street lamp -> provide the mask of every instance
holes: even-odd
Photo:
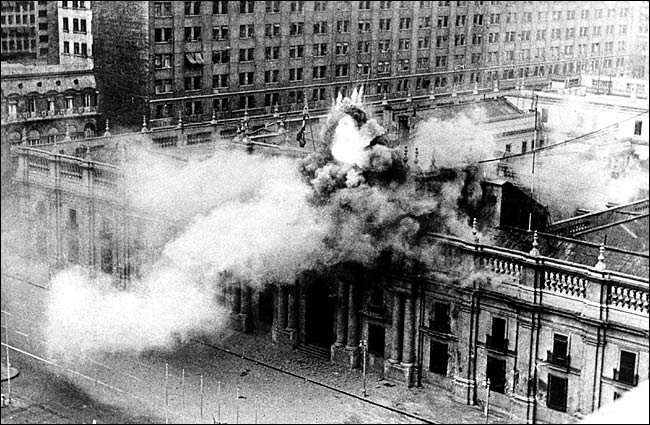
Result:
[[[365,339],[361,340],[359,346],[362,350],[362,364],[363,384],[363,396],[367,398],[366,377],[366,371],[367,349],[367,341],[368,340]]]

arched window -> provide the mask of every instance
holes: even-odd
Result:
[[[21,134],[18,132],[12,132],[9,136],[9,138],[11,145],[17,145],[21,144],[22,140],[21,139]]]
[[[41,144],[40,135],[39,131],[37,130],[32,130],[28,132],[27,140],[28,138],[28,145],[32,146]]]
[[[53,144],[57,142],[58,140],[58,136],[59,132],[57,128],[53,127],[48,130],[47,141],[48,144]]]
[[[96,133],[95,132],[95,128],[94,124],[90,123],[89,123],[85,125],[84,132],[85,138],[88,138],[95,137]]]

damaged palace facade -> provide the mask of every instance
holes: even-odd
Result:
[[[554,224],[539,234],[507,227],[507,223],[479,217],[481,232],[466,240],[435,233],[425,233],[421,242],[432,247],[432,266],[425,269],[406,269],[388,261],[383,270],[365,270],[353,265],[344,265],[324,276],[306,273],[292,286],[269,286],[261,292],[243,284],[230,287],[221,300],[231,307],[233,327],[245,332],[255,331],[267,334],[276,342],[358,368],[362,358],[360,343],[367,340],[368,366],[382,371],[386,378],[409,385],[444,386],[460,403],[484,404],[489,394],[491,406],[522,422],[569,422],[610,402],[648,377],[648,255],[612,247],[602,248],[597,244],[576,239],[578,234],[625,220],[648,226],[648,199]],[[147,242],[136,240],[138,220],[152,220],[129,210],[118,193],[119,167],[90,159],[97,146],[120,153],[113,135],[84,140],[90,147],[85,158],[70,156],[82,141],[62,142],[53,148],[17,147],[19,162],[16,177],[22,212],[34,222],[32,239],[37,245],[38,259],[54,270],[68,263],[79,263],[112,274],[124,284],[136,270],[139,252],[158,249],[165,226]],[[174,138],[183,146],[200,137],[213,140],[217,138],[217,125],[152,131],[151,139]],[[522,192],[511,184],[484,182],[484,193],[490,194],[496,208],[510,208]],[[276,145],[248,142],[247,150],[305,156],[307,151],[296,148],[286,152]]]

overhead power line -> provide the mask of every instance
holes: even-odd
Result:
[[[555,148],[575,142],[580,142],[606,132],[613,128],[614,128],[625,122],[639,117],[648,114],[649,110],[643,112],[634,116],[629,117],[615,123],[602,128],[555,144],[533,149],[522,153],[505,156],[482,160],[478,161],[478,163],[486,163],[515,158],[533,154],[538,152]]]

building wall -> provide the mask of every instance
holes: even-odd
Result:
[[[41,4],[47,2],[27,1],[19,1],[15,2],[3,2],[1,12],[0,18],[2,22],[1,57],[3,61],[10,60],[19,60],[30,59],[35,60],[42,56],[40,50],[42,46],[40,37],[39,24],[42,23],[41,16],[44,10],[47,17],[46,8]]]
[[[137,126],[141,124],[145,100],[150,95],[149,80],[150,57],[149,48],[149,2],[110,2],[94,1],[92,5],[93,21],[93,51],[98,87],[102,96],[103,115],[115,125]]]
[[[57,50],[59,53],[60,63],[73,63],[77,61],[80,56],[84,61],[93,55],[92,10],[90,6],[90,2],[84,1],[79,2],[65,1],[67,2],[58,1],[58,32],[59,36]],[[75,30],[75,20],[78,24]]]
[[[549,75],[600,69],[604,72],[625,73],[629,51],[630,2],[425,2],[278,2],[254,2],[250,13],[246,2],[198,2],[196,8],[192,2],[150,2],[146,11],[136,4],[94,2],[99,13],[108,18],[127,7],[139,10],[118,16],[147,28],[147,34],[130,31],[128,36],[141,42],[151,73],[147,73],[147,116],[167,126],[180,113],[195,121],[208,120],[215,109],[220,117],[241,113],[247,104],[251,114],[270,113],[276,101],[283,112],[301,111],[305,96],[312,109],[326,108],[339,91],[365,84],[368,100],[380,100],[385,92],[390,98],[405,99],[409,95],[426,95],[431,91],[450,94],[453,90],[472,90],[476,84],[480,89],[514,87],[522,77],[526,84],[545,86]],[[121,49],[111,42],[111,24],[106,20],[105,30],[98,28],[96,50],[103,55]],[[266,48],[280,47],[278,59],[266,59]],[[213,84],[214,75],[228,75],[225,87]],[[278,71],[278,82],[265,82],[266,71]],[[164,35],[164,28],[170,31],[170,41],[156,41],[156,31]],[[327,32],[314,34],[314,25],[326,21]],[[314,45],[327,44],[327,53],[321,56],[314,51]],[[229,50],[229,60],[222,64],[218,52]],[[322,78],[314,76],[314,67],[326,67]],[[301,25],[303,34],[292,35],[292,25]],[[200,29],[200,39],[186,41],[184,36],[195,37],[195,28]],[[188,55],[193,59],[198,52],[202,63],[193,64]],[[253,25],[251,37],[242,25]],[[302,75],[298,80],[292,72],[302,68]],[[380,44],[390,44],[386,52],[380,51]],[[222,25],[229,33],[220,37]],[[294,55],[298,48],[302,45],[302,55]],[[390,19],[390,29],[383,29],[387,20]],[[273,35],[277,23],[279,34]],[[253,49],[250,57],[246,49]]]

